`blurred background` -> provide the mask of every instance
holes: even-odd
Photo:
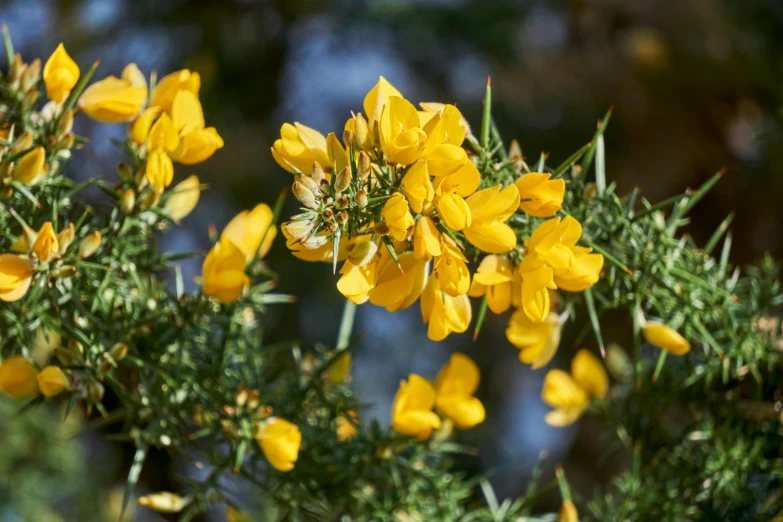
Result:
[[[163,239],[167,250],[187,251],[208,249],[207,226],[223,227],[234,214],[264,201],[271,205],[292,178],[274,163],[269,151],[282,123],[296,121],[339,136],[351,110],[359,111],[366,92],[382,74],[410,100],[455,103],[474,125],[478,125],[486,77],[492,76],[494,116],[505,139],[517,138],[528,160],[547,150],[555,165],[591,138],[597,120],[614,104],[614,116],[607,132],[607,174],[623,194],[637,187],[653,202],[697,185],[724,166],[729,172],[697,209],[689,233],[703,243],[728,213],[736,211],[733,262],[750,263],[769,251],[779,258],[783,252],[782,218],[783,150],[779,129],[780,85],[778,79],[783,61],[783,4],[777,0],[690,0],[686,2],[597,0],[378,0],[374,1],[242,0],[189,1],[143,0],[2,0],[0,20],[9,26],[17,49],[27,59],[47,57],[61,40],[84,71],[97,57],[103,59],[95,78],[119,74],[126,62],[136,62],[145,74],[155,69],[160,76],[185,66],[202,74],[201,96],[207,121],[225,138],[225,147],[202,166],[177,166],[177,180],[193,172],[210,185],[193,214]],[[466,352],[480,364],[483,381],[478,395],[489,409],[486,423],[458,438],[479,449],[479,456],[460,463],[465,469],[488,473],[499,495],[521,496],[529,472],[541,449],[550,453],[549,468],[563,462],[576,489],[586,496],[626,462],[600,458],[607,443],[589,418],[567,429],[547,428],[542,421],[547,408],[538,398],[545,373],[528,371],[503,335],[508,316],[489,316],[477,343],[467,334],[439,343],[428,342],[418,306],[393,315],[367,304],[360,308],[356,328],[366,333],[355,352],[354,382],[367,407],[362,417],[388,423],[390,404],[400,380],[412,372],[433,377],[452,351]],[[298,262],[278,239],[267,260],[281,276],[280,290],[298,296],[298,304],[275,307],[264,335],[272,341],[298,336],[309,342],[334,343],[342,302],[329,266]],[[123,125],[100,125],[81,118],[75,129],[93,140],[72,163],[74,177],[113,176],[121,155],[108,140],[123,137]],[[80,456],[71,463],[90,470],[96,457],[101,463],[104,483],[122,485],[131,454],[128,447],[107,445],[96,438],[82,438],[68,450]],[[143,474],[140,490],[178,489],[177,475],[189,471],[162,453]],[[556,365],[566,365],[573,353],[574,326],[564,338]],[[182,267],[189,281],[200,272],[200,260]],[[137,520],[162,520],[158,514],[139,510]],[[19,521],[0,504],[0,521]],[[297,207],[289,197],[283,216],[291,215]],[[621,323],[613,340],[623,342]],[[223,520],[217,512],[205,519]]]

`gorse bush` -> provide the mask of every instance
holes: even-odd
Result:
[[[271,152],[294,177],[291,191],[304,208],[280,226],[287,246],[300,260],[330,262],[346,303],[335,347],[265,341],[265,311],[294,299],[274,292],[278,277],[264,259],[275,238],[283,199],[238,214],[211,242],[196,292],[186,292],[178,269],[171,286],[158,275],[195,253],[160,253],[156,240],[195,209],[203,186],[195,175],[175,183],[175,164],[203,163],[224,144],[217,130],[206,125],[199,101],[200,75],[186,70],[148,79],[131,63],[120,74],[90,83],[97,63],[83,73],[61,44],[44,64],[15,55],[7,31],[4,37],[9,69],[0,82],[0,225],[0,350],[0,390],[20,401],[23,418],[45,403],[61,404],[67,417],[84,407],[95,425],[118,424],[111,437],[136,447],[121,509],[126,510],[150,450],[156,447],[193,460],[205,471],[200,480],[183,479],[182,491],[142,495],[137,504],[189,521],[213,504],[225,504],[227,520],[464,520],[768,520],[781,515],[780,416],[781,295],[776,267],[770,259],[743,272],[729,264],[731,215],[701,249],[681,230],[694,206],[723,175],[719,172],[699,188],[654,204],[634,193],[620,197],[606,179],[604,133],[612,112],[601,121],[591,141],[556,167],[544,155],[531,167],[515,141],[506,146],[493,122],[490,84],[476,135],[455,106],[423,102],[418,110],[383,78],[367,93],[362,111],[349,118],[341,137],[286,123]],[[604,420],[607,452],[632,463],[591,500],[572,492],[560,467],[553,482],[540,483],[541,468],[533,469],[525,497],[499,502],[488,483],[452,468],[453,457],[468,450],[452,441],[454,429],[469,429],[485,421],[485,406],[475,394],[481,377],[469,354],[454,354],[437,375],[410,375],[400,386],[390,412],[390,425],[366,420],[349,382],[355,306],[367,301],[395,312],[419,302],[430,340],[472,330],[477,338],[487,313],[511,313],[506,334],[522,362],[536,369],[548,367],[560,346],[561,329],[585,324],[567,370],[548,368],[541,396],[553,410],[539,421],[562,427],[589,413]],[[71,130],[81,112],[103,123],[129,123],[115,180],[99,175],[77,186],[62,169],[86,142]],[[607,311],[625,313],[634,342],[629,351],[607,342],[600,326]],[[557,484],[563,500],[559,514],[533,515],[540,500]],[[250,513],[233,482],[262,500],[263,513]],[[89,186],[102,190],[108,202],[92,209],[82,195]],[[78,514],[80,520],[101,519],[97,512]]]

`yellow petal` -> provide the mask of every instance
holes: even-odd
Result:
[[[460,353],[456,353],[451,356],[449,361],[442,367],[437,377],[435,385],[438,401],[443,397],[457,396],[468,397],[472,396],[478,387],[480,380],[480,374],[477,364],[469,357]]]
[[[149,182],[160,192],[170,185],[173,180],[174,170],[173,164],[167,153],[161,147],[150,151],[147,159],[146,170],[146,176]]]
[[[121,78],[127,81],[134,87],[140,87],[144,88],[146,93],[147,87],[147,83],[146,78],[141,72],[135,63],[129,63],[123,70],[121,74]]]
[[[472,224],[472,219],[469,206],[461,196],[454,192],[446,192],[437,197],[435,204],[440,217],[449,229],[456,231],[461,231]]]
[[[397,311],[406,308],[415,302],[419,297],[424,288],[427,278],[425,260],[416,258],[413,252],[407,252],[398,256],[399,268],[387,252],[382,255],[383,261],[379,263],[376,282],[369,297],[370,302],[377,306],[383,306],[389,311]]]
[[[546,218],[551,216],[559,210],[563,202],[565,190],[565,183],[563,179],[550,180],[551,175],[547,173],[530,173],[522,176],[515,182],[520,194],[520,203],[519,208],[530,215],[537,217]]]
[[[39,386],[41,393],[47,397],[52,397],[60,393],[69,387],[69,382],[64,372],[59,367],[53,366],[46,366],[37,376],[38,386]]]
[[[456,146],[460,146],[464,140],[466,133],[466,126],[463,124],[464,120],[459,110],[454,105],[445,105],[441,111],[428,121],[424,129],[428,137],[425,152],[432,147],[442,144],[448,144]]]
[[[42,146],[38,146],[23,156],[18,162],[14,170],[13,175],[15,180],[28,185],[33,184],[42,178],[46,173],[45,158],[45,150]]]
[[[32,247],[32,252],[43,262],[49,261],[53,255],[59,252],[59,243],[51,222],[46,222],[39,231],[35,242]]]
[[[431,411],[435,403],[435,390],[431,383],[416,374],[411,374],[407,382],[402,380],[392,406],[392,428],[399,433],[416,436],[421,440],[427,439],[433,430],[440,427],[440,420],[436,414]]]
[[[519,309],[512,314],[506,331],[507,340],[520,350],[519,358],[521,362],[531,365],[531,369],[535,370],[547,365],[552,359],[556,353],[560,342],[560,323],[557,315],[550,312],[545,320],[539,323],[531,321],[523,310]]]
[[[398,97],[402,97],[401,93],[395,88],[381,75],[376,85],[367,93],[364,99],[363,106],[364,112],[367,116],[370,127],[375,122],[380,120],[382,111],[389,98],[393,96]]]
[[[220,241],[214,245],[206,257],[202,268],[203,291],[205,295],[215,297],[220,303],[231,303],[238,299],[245,287],[249,285],[250,279],[244,272],[246,260],[245,255],[231,240],[225,237],[221,237]]]
[[[198,94],[201,87],[200,74],[184,69],[170,74],[159,80],[152,94],[151,101],[151,105],[160,107],[165,112],[170,112],[176,95],[181,90],[186,90]]]
[[[192,132],[181,137],[178,148],[171,155],[173,160],[183,164],[190,165],[196,164],[205,161],[213,155],[216,151],[224,146],[224,142],[222,138],[213,127],[207,128]]]
[[[335,172],[338,172],[350,165],[350,161],[348,153],[333,132],[327,135],[326,142],[326,148],[329,160],[327,166],[334,166]]]
[[[504,223],[499,221],[492,221],[488,223],[478,223],[474,222],[468,227],[464,229],[464,233],[467,240],[476,247],[485,252],[498,254],[511,251],[516,245],[517,238],[513,229]]]
[[[521,303],[523,309],[532,322],[543,322],[548,315],[550,310],[550,298],[548,289],[554,286],[552,270],[548,266],[543,266],[539,268],[522,274]]]
[[[115,123],[129,121],[139,114],[147,97],[147,87],[133,86],[130,81],[110,76],[93,84],[86,89],[79,98],[78,107],[95,120],[106,123]]]
[[[134,121],[131,125],[129,133],[131,141],[140,146],[145,143],[149,135],[153,123],[162,110],[159,107],[153,106],[144,110]]]
[[[190,214],[197,204],[199,199],[201,190],[200,185],[200,181],[196,175],[192,175],[173,187],[170,195],[165,202],[164,209],[169,216],[175,220],[180,220]]]
[[[7,302],[16,301],[25,295],[31,283],[34,270],[29,260],[23,257],[12,254],[2,254],[0,257],[0,300]]]
[[[609,386],[608,376],[601,361],[593,355],[587,350],[582,349],[577,352],[571,363],[571,371],[574,381],[591,396],[602,399],[606,396]]]
[[[287,472],[293,469],[299,453],[302,437],[300,430],[295,424],[277,417],[271,417],[260,424],[256,438],[265,456],[271,465],[276,469],[283,472]]]
[[[170,153],[175,151],[179,145],[180,138],[172,120],[169,115],[164,113],[160,117],[152,126],[149,133],[147,145],[149,150],[152,150],[160,148]]]
[[[690,343],[676,331],[662,323],[654,321],[648,321],[643,331],[646,341],[675,355],[686,355],[690,350]]]
[[[549,405],[556,408],[586,408],[589,402],[589,398],[587,394],[568,373],[557,369],[552,369],[546,375],[541,395],[542,400]]]
[[[546,414],[545,418],[545,422],[551,426],[556,427],[563,427],[571,424],[578,420],[584,412],[587,406],[582,407],[560,408]]]
[[[203,113],[201,105],[196,94],[191,91],[185,90],[180,90],[175,96],[172,104],[171,117],[174,129],[181,136],[204,129],[205,125]]]
[[[32,363],[22,356],[16,356],[4,359],[0,365],[0,390],[14,398],[23,398],[31,396],[37,393],[38,389],[38,384],[37,379],[38,371]]]
[[[411,209],[416,213],[422,212],[424,204],[432,201],[434,197],[434,189],[430,179],[427,162],[423,161],[417,161],[408,171],[401,181],[401,185],[410,204]]]
[[[188,500],[180,496],[170,492],[163,491],[140,497],[137,501],[139,505],[149,508],[162,513],[177,513],[183,510],[188,505]]]
[[[504,222],[515,212],[519,205],[519,193],[515,185],[510,185],[501,190],[501,185],[476,192],[466,200],[471,210],[473,221],[477,223]]]
[[[414,231],[413,240],[414,253],[417,258],[424,259],[429,259],[434,256],[440,256],[442,252],[441,246],[440,233],[432,219],[427,216],[420,216],[416,223]]]

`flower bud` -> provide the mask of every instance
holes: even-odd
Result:
[[[338,173],[335,182],[334,186],[336,193],[340,193],[348,188],[352,180],[351,168],[346,166]]]
[[[127,164],[121,161],[117,166],[117,171],[119,176],[123,181],[130,182],[134,181],[134,174],[131,167]]]
[[[16,53],[14,57],[13,61],[10,65],[9,70],[9,81],[12,83],[18,81],[24,72],[26,66],[23,62],[19,53]]]
[[[321,214],[324,219],[326,220],[330,220],[334,217],[334,213],[332,209],[330,208],[325,208]]]
[[[90,400],[96,403],[102,401],[105,392],[105,388],[100,382],[94,381],[89,381],[86,385],[87,392]]]
[[[0,390],[11,397],[20,398],[28,397],[35,394],[37,390],[37,386],[36,379],[38,372],[35,366],[23,356],[6,357],[0,364]]]
[[[69,278],[75,275],[77,271],[76,267],[72,265],[64,265],[57,271],[57,277],[65,279]]]
[[[62,135],[57,144],[57,148],[60,150],[70,150],[74,145],[75,141],[75,137],[73,132],[69,132],[63,135]]]
[[[383,222],[379,222],[375,224],[374,229],[375,232],[381,235],[386,235],[389,233],[390,229],[388,225]]]
[[[350,148],[354,147],[355,134],[349,129],[345,129],[343,133],[343,143],[345,144],[346,148]]]
[[[282,226],[288,236],[296,240],[300,240],[310,235],[313,229],[313,224],[311,220],[307,219],[285,222]]]
[[[364,180],[369,176],[371,172],[371,164],[369,156],[365,151],[361,151],[358,157],[357,162],[358,178]]]
[[[314,161],[312,170],[311,177],[316,183],[320,185],[323,180],[325,179],[325,175],[324,171],[322,167],[318,161]]]
[[[320,184],[310,177],[311,176],[301,175],[302,176],[297,176],[297,180],[301,183],[313,193],[316,197],[320,195]]]
[[[97,250],[100,246],[102,239],[102,234],[98,231],[94,231],[83,240],[80,246],[79,252],[79,256],[84,259],[93,255]]]
[[[372,241],[363,241],[355,246],[348,255],[347,259],[351,262],[352,265],[360,267],[368,264],[374,257],[377,252],[378,248],[376,243]]]
[[[26,131],[17,137],[13,145],[12,149],[12,153],[18,153],[28,149],[32,146],[33,142],[33,136],[30,131]]]
[[[18,162],[14,170],[14,179],[24,184],[30,185],[35,183],[44,177],[48,173],[49,168],[45,163],[46,156],[44,147],[39,146],[34,149],[23,156]]]
[[[615,343],[610,343],[607,347],[605,363],[608,370],[612,377],[621,382],[629,382],[632,378],[634,369],[631,359],[621,346]]]
[[[299,181],[295,181],[292,187],[292,191],[295,197],[304,205],[309,208],[317,208],[318,205],[315,196],[312,191]]]
[[[359,189],[355,195],[355,201],[358,207],[362,209],[366,207],[369,201],[368,196],[365,190]]]
[[[664,324],[656,321],[650,321],[643,327],[643,335],[648,342],[674,355],[685,355],[690,351],[691,347],[689,342],[675,330]]]
[[[57,134],[60,135],[66,134],[72,131],[74,120],[74,114],[72,109],[63,113],[58,124],[57,129]]]
[[[336,222],[331,221],[327,223],[326,224],[327,228],[332,232],[336,232],[339,228]]]
[[[38,90],[32,89],[25,93],[22,99],[21,104],[22,111],[26,112],[33,108],[38,98]]]
[[[160,198],[160,194],[156,191],[152,190],[148,190],[142,194],[142,195],[139,199],[139,208],[141,211],[145,211],[156,206]]]
[[[305,240],[300,242],[302,247],[308,250],[312,250],[324,246],[328,241],[327,236],[321,235],[314,235]]]
[[[162,513],[177,513],[186,507],[189,502],[190,501],[171,492],[159,492],[140,497],[138,500],[139,505],[149,508]]]
[[[584,189],[582,195],[583,199],[592,199],[596,196],[597,192],[597,187],[595,183],[589,183]]]
[[[41,60],[37,58],[29,64],[22,74],[20,84],[20,89],[23,91],[27,91],[37,83],[40,78],[41,72]]]
[[[120,208],[127,214],[132,213],[135,205],[136,199],[136,195],[134,189],[127,189],[121,193],[119,200],[120,204]]]
[[[350,200],[346,196],[341,194],[335,199],[335,203],[338,208],[342,209],[348,207]]]
[[[120,361],[125,358],[128,352],[128,346],[124,343],[117,343],[110,349],[109,353],[115,361]]]
[[[73,223],[69,223],[57,236],[60,247],[60,252],[62,253],[66,252],[68,248],[72,243],[75,237],[75,228]]]
[[[336,217],[338,221],[341,225],[345,225],[348,221],[349,219],[349,215],[345,212],[339,212]]]
[[[38,386],[42,394],[47,397],[52,397],[57,395],[69,387],[68,379],[62,369],[56,366],[46,366],[37,376]]]
[[[51,222],[46,222],[40,229],[36,239],[32,246],[32,251],[38,258],[42,262],[48,262],[53,256],[59,252],[59,243]]]

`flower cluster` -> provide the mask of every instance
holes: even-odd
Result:
[[[533,325],[544,323],[550,312],[550,293],[557,289],[577,293],[596,283],[603,266],[603,256],[578,245],[582,227],[572,216],[554,217],[562,208],[566,182],[545,172],[520,172],[511,183],[494,176],[494,168],[481,162],[482,152],[460,112],[454,105],[422,103],[419,110],[382,76],[364,99],[364,113],[355,114],[346,122],[341,143],[334,133],[325,136],[301,124],[284,124],[271,152],[281,166],[295,175],[293,193],[305,207],[282,227],[288,246],[297,257],[311,261],[343,262],[337,289],[353,303],[370,302],[391,311],[401,310],[421,300],[421,313],[431,339],[440,341],[453,332],[466,332],[473,316],[469,297],[482,297],[491,311],[500,315],[515,305]],[[530,237],[524,235],[539,218],[552,218],[539,223]],[[481,259],[471,277],[472,259]],[[472,144],[473,153],[462,146]]]

